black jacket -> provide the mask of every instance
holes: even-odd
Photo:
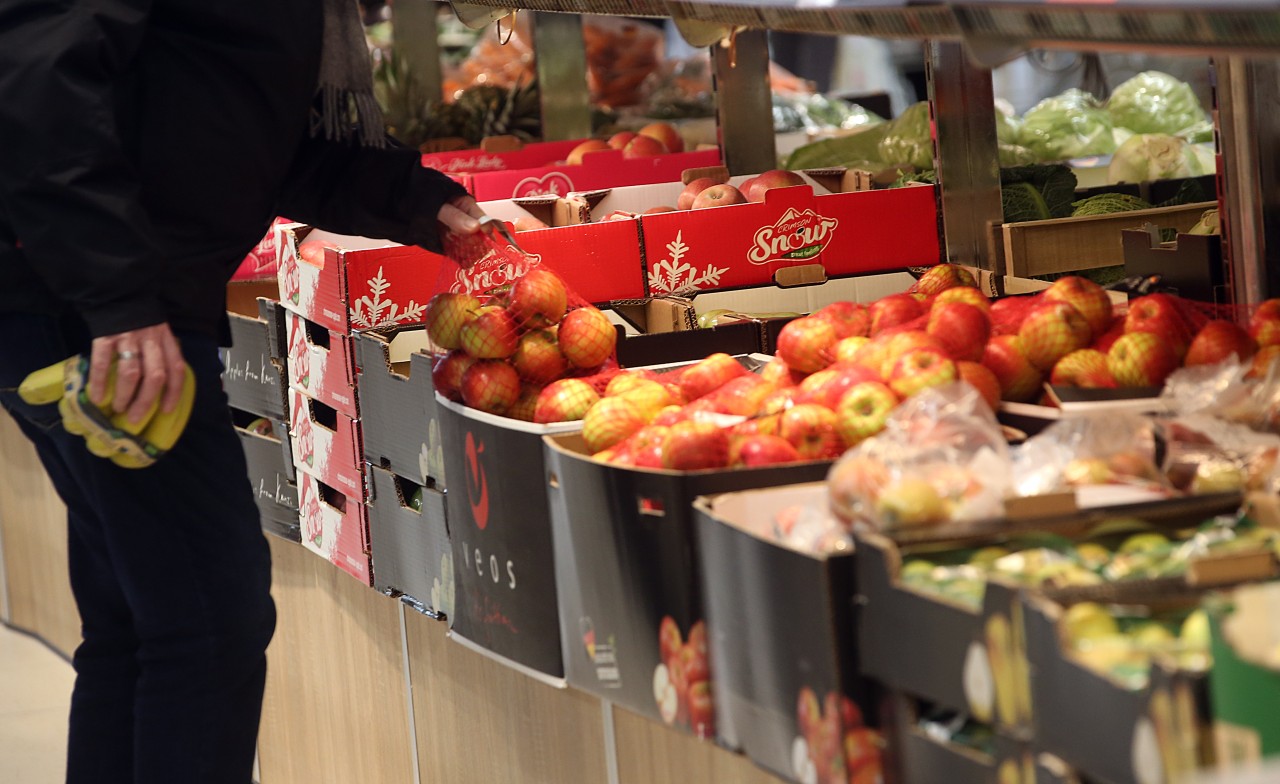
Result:
[[[435,218],[441,204],[465,191],[437,172],[420,167],[416,151],[368,149],[310,139],[308,129],[320,55],[323,3],[315,0],[0,0],[0,311],[79,312],[95,337],[169,320],[174,327],[216,333],[225,319],[225,283],[277,214],[328,229],[439,249]]]

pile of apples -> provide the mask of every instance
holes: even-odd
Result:
[[[585,156],[591,153],[607,150],[620,150],[625,158],[641,158],[670,153],[679,153],[684,151],[684,142],[678,131],[670,124],[663,122],[655,122],[645,126],[637,132],[623,131],[616,133],[607,140],[591,139],[584,141],[572,149],[566,157],[566,163],[570,165],[582,165],[585,161]]]
[[[425,321],[429,339],[445,353],[434,364],[432,376],[436,391],[473,409],[532,422],[545,394],[553,407],[563,404],[552,387],[566,376],[592,377],[613,359],[617,331],[602,312],[593,306],[570,307],[569,292],[563,281],[553,271],[540,267],[527,272],[505,292],[486,301],[467,293],[446,292],[435,295],[428,304]],[[587,382],[575,378],[581,384],[596,392]]]

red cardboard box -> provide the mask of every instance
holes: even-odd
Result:
[[[330,234],[295,224],[281,229],[279,275],[280,301],[286,308],[338,334],[348,335],[354,330],[422,322],[428,302],[436,289],[443,257],[420,248]],[[338,248],[323,246],[322,242],[337,244]]]
[[[563,196],[576,191],[587,191],[624,186],[677,181],[686,169],[714,166],[720,163],[720,151],[712,149],[639,158],[624,158],[621,151],[605,150],[587,154],[581,166],[551,165],[528,169],[457,174],[453,176],[479,200],[484,201],[546,195]]]
[[[297,390],[290,389],[290,439],[295,467],[343,493],[362,502],[366,498],[360,428],[358,422],[321,403],[313,401]]]
[[[286,317],[289,387],[333,408],[351,419],[359,419],[355,381],[356,369],[353,338],[329,330],[290,311]]]
[[[586,139],[533,143],[511,149],[501,150],[486,149],[484,144],[481,148],[441,153],[423,154],[422,165],[448,174],[473,174],[533,168],[543,166],[564,160],[573,149]]]
[[[804,186],[767,190],[765,202],[642,216],[641,221],[650,294],[659,294],[760,285],[772,281],[779,269],[818,262],[831,277],[937,264],[941,260],[935,188],[923,187],[819,195]],[[676,186],[661,186],[669,200]]]
[[[305,547],[367,585],[373,584],[368,542],[368,508],[359,500],[348,497],[306,473],[298,473],[298,488],[299,492],[301,540]]]

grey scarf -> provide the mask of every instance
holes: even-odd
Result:
[[[312,111],[311,136],[334,140],[355,140],[364,147],[385,147],[385,132],[382,114],[373,93],[372,67],[356,0],[324,0],[324,20],[321,59],[318,84],[319,108]]]

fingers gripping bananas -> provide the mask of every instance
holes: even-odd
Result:
[[[115,386],[115,365],[112,366],[106,387],[108,397],[97,406],[89,400],[87,388],[89,361],[87,357],[77,355],[30,374],[19,387],[19,396],[30,405],[43,405],[57,403],[64,427],[69,433],[84,437],[90,452],[126,468],[144,468],[151,465],[177,442],[189,419],[195,394],[194,375],[189,367],[184,367],[184,382],[178,404],[172,412],[160,411],[158,399],[138,424],[129,422],[126,413],[114,413],[111,408],[111,393]]]

